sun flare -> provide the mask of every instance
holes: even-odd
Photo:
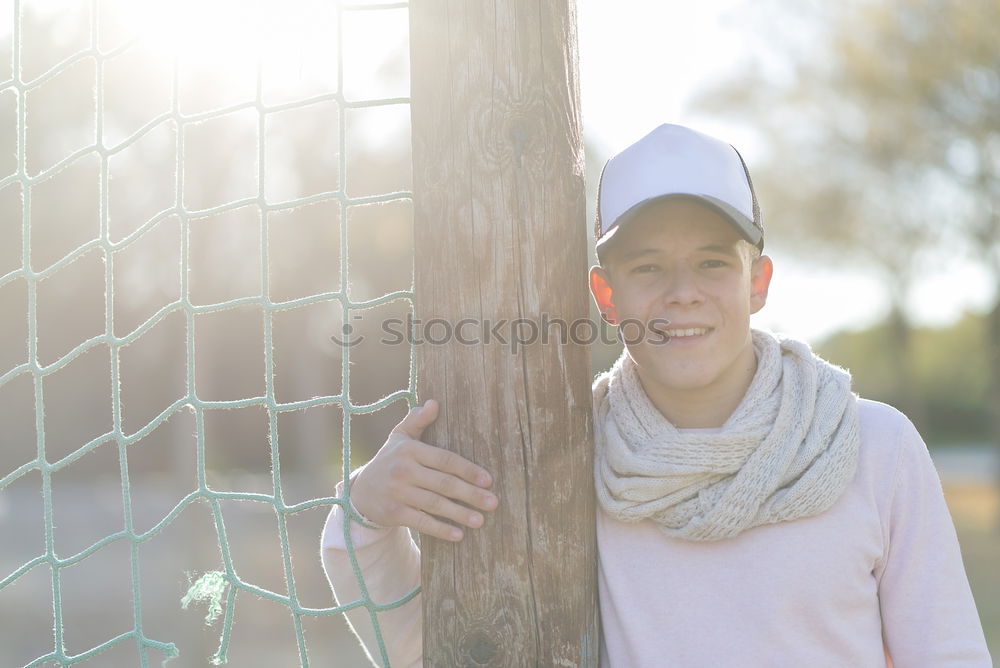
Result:
[[[339,72],[343,72],[345,94],[360,97],[390,96],[370,88],[388,60],[404,50],[407,36],[406,9],[374,10],[338,9],[338,3],[319,0],[296,0],[285,3],[262,0],[178,0],[168,3],[151,0],[104,0],[101,14],[123,26],[124,31],[135,35],[148,50],[186,69],[218,72],[237,81],[260,71],[270,85],[292,85],[306,81],[329,89],[337,86]]]

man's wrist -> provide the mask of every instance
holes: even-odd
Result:
[[[367,528],[378,530],[385,530],[391,528],[377,523],[369,519],[357,509],[352,500],[348,499],[352,516],[352,519],[356,519],[358,523]]]
[[[356,477],[362,469],[360,468],[352,474],[349,479],[347,492],[347,499],[349,507],[348,514],[353,520],[367,528],[378,530],[385,530],[391,528],[373,521],[358,510],[351,496],[350,492]]]

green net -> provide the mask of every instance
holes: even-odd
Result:
[[[0,573],[0,625],[16,614],[14,599],[4,597],[16,584],[43,570],[51,584],[51,651],[25,658],[28,666],[91,664],[107,665],[99,655],[130,645],[137,652],[129,663],[145,666],[158,654],[167,661],[180,653],[172,638],[154,638],[146,628],[142,594],[143,544],[169,529],[192,503],[210,507],[214,534],[202,537],[205,543],[218,542],[218,570],[207,564],[186,593],[172,601],[177,616],[191,603],[205,602],[208,623],[221,616],[221,637],[212,662],[226,662],[242,593],[284,605],[291,617],[300,666],[309,664],[303,620],[366,607],[375,628],[382,664],[389,665],[376,613],[404,604],[418,592],[382,606],[371,601],[344,529],[362,598],[337,607],[304,606],[296,582],[289,536],[289,517],[310,509],[340,505],[351,514],[347,500],[326,495],[290,504],[283,482],[281,416],[326,406],[340,407],[342,418],[342,477],[350,474],[352,418],[416,399],[412,348],[405,386],[373,402],[351,401],[352,346],[339,347],[340,391],[287,402],[276,393],[275,316],[319,304],[337,310],[345,333],[357,314],[392,303],[412,308],[412,290],[398,289],[358,299],[351,292],[348,221],[351,210],[411,200],[405,190],[356,195],[348,189],[347,114],[352,110],[391,108],[409,105],[405,96],[363,98],[345,89],[345,16],[406,9],[406,3],[301,3],[305,15],[326,5],[333,7],[336,34],[327,35],[337,50],[321,67],[336,74],[329,90],[278,102],[267,99],[263,80],[270,65],[264,57],[256,65],[251,97],[200,111],[187,111],[179,101],[184,83],[176,52],[168,71],[169,108],[126,132],[104,118],[117,63],[149,41],[179,39],[214,7],[235,32],[241,29],[238,16],[248,4],[220,2],[188,3],[190,24],[171,24],[182,33],[170,34],[171,3],[148,23],[165,22],[155,37],[141,32],[115,43],[110,18],[114,3],[96,0],[63,16],[51,8],[52,31],[83,35],[75,47],[71,38],[60,43],[61,59],[34,72],[25,72],[27,58],[50,48],[26,28],[47,3],[15,0],[4,10],[9,60],[0,71],[0,150],[9,147],[13,160],[0,155],[0,196],[21,213],[4,229],[1,258],[11,266],[0,265],[0,291],[25,288],[22,311],[2,302],[4,323],[25,320],[26,346],[10,345],[0,363],[0,403],[22,389],[33,439],[8,427],[1,436],[7,457],[0,460],[0,495],[36,475],[40,481],[42,550],[22,563]],[[331,205],[337,213],[338,275],[330,287],[288,299],[273,299],[271,233],[278,215],[318,204]],[[263,392],[227,401],[205,398],[197,388],[204,362],[198,353],[199,317],[244,307],[260,309],[263,346]],[[200,221],[249,210],[259,223],[258,294],[203,303],[193,299],[190,277],[196,267],[192,239]],[[120,528],[68,554],[58,549],[57,534],[66,528],[53,513],[53,474],[79,467],[99,448],[116,452],[123,520]],[[127,546],[127,566],[112,575],[128,581],[132,626],[82,651],[67,648],[63,573],[75,564],[102,560],[116,544]],[[336,136],[337,183],[333,188],[294,197],[276,197],[271,186],[283,174],[269,172],[273,155],[282,151],[281,139],[269,139],[268,124],[275,115],[325,104],[335,105],[337,120],[325,131]],[[182,411],[193,413],[197,483],[144,531],[137,526],[133,502],[143,481],[132,474],[133,448]],[[123,415],[122,352],[175,314],[182,318],[183,388],[182,395],[135,429],[127,428]],[[255,407],[266,413],[269,491],[220,490],[210,482],[205,421],[214,411]],[[253,157],[256,192],[201,207],[184,172],[198,171],[199,148],[192,131],[241,114],[257,127]],[[40,314],[39,291],[89,253],[100,258],[99,279],[103,296],[101,330],[89,337],[81,325],[80,341],[50,361],[39,354],[39,337],[53,326]],[[110,386],[110,427],[63,450],[54,446],[49,379],[89,353],[107,353],[110,382],[94,380],[95,394]],[[116,328],[121,293],[144,275],[121,273],[122,254],[174,222],[180,231],[178,295],[128,331]],[[222,507],[229,501],[255,502],[273,509],[281,552],[281,568],[287,594],[251,582],[235,566]],[[152,141],[165,127],[172,134],[165,179],[144,181],[141,169],[124,186],[169,192],[172,201],[118,236],[113,231],[112,163],[141,142]],[[96,232],[50,260],[39,260],[48,233],[35,227],[36,212],[55,206],[69,194],[49,185],[81,165],[94,165]],[[93,75],[82,84],[82,97],[93,106],[61,111],[66,119],[93,116],[90,136],[39,150],[48,113],[73,103],[47,95],[48,89],[82,67]],[[17,545],[23,537],[5,530],[4,543]],[[12,648],[0,648],[5,665],[16,659]],[[30,454],[8,466],[7,462],[21,452]],[[102,601],[93,599],[94,614],[100,614]],[[74,433],[73,425],[57,425],[60,431]],[[205,657],[190,657],[198,666]],[[313,527],[318,546],[319,525]]]

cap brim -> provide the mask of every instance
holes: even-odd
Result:
[[[690,193],[670,193],[644,200],[634,205],[618,218],[601,238],[596,242],[596,249],[599,257],[606,253],[611,241],[615,236],[617,231],[636,217],[643,208],[662,200],[682,198],[695,200],[713,209],[734,226],[743,238],[758,248],[762,247],[763,235],[753,221],[738,210],[722,200],[706,195]]]

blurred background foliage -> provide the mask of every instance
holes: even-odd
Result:
[[[890,323],[884,322],[866,330],[840,333],[823,342],[819,348],[824,356],[850,368],[853,374],[855,391],[863,396],[899,406],[907,401],[911,401],[911,419],[922,426],[921,432],[927,441],[937,447],[965,443],[986,443],[991,437],[991,409],[986,399],[990,380],[988,368],[976,354],[987,348],[988,324],[984,315],[968,314],[951,326],[944,328],[911,328],[908,353],[912,358],[907,364],[911,385],[907,394],[903,392],[893,368],[894,360],[886,353],[899,343]]]

